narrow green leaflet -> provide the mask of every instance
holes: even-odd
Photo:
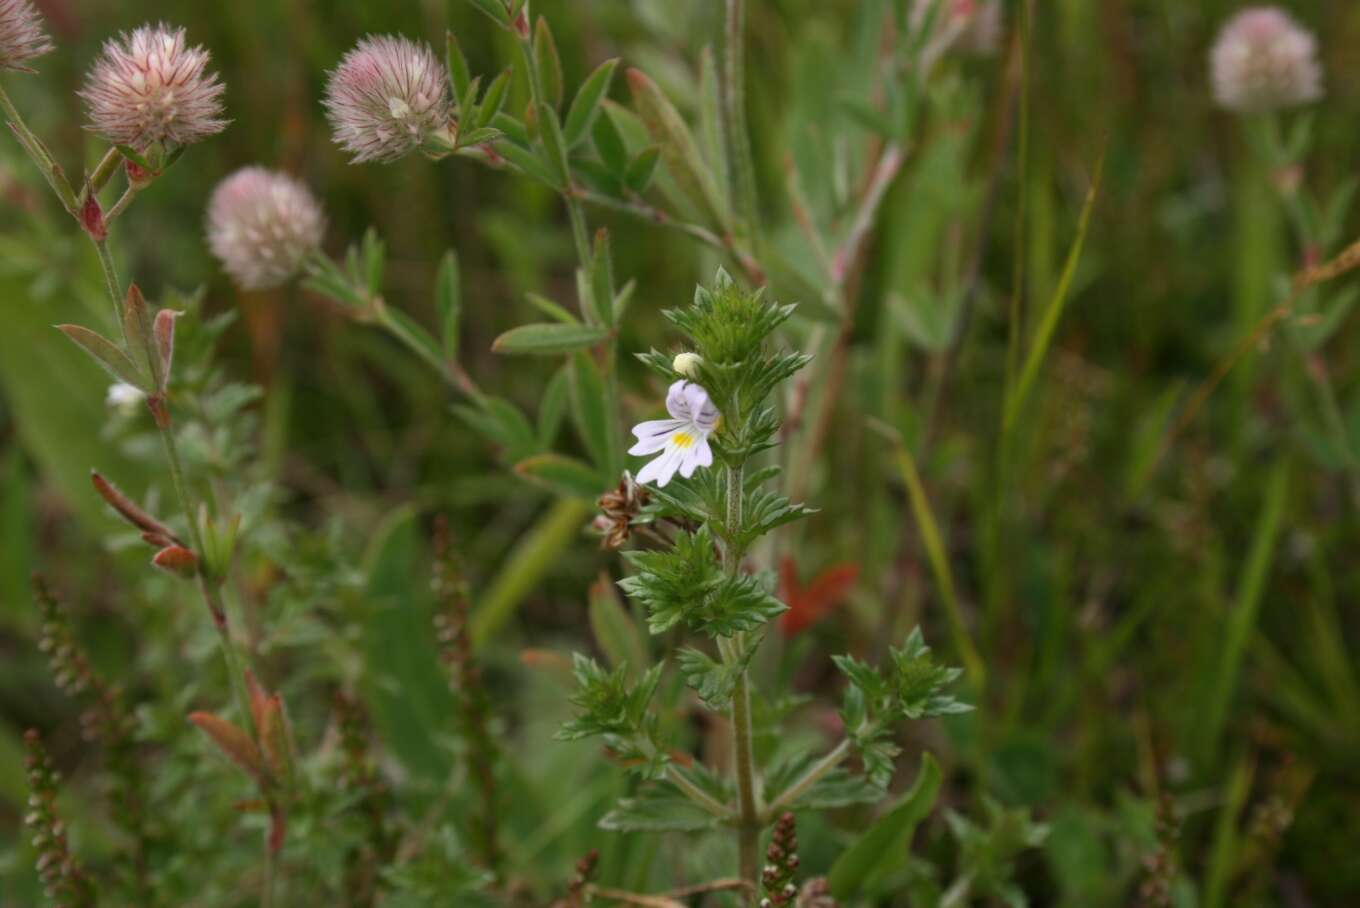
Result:
[[[457,255],[453,250],[449,250],[442,259],[436,280],[435,302],[442,329],[442,343],[445,357],[450,361],[457,360],[459,351],[461,312],[462,308],[460,271]]]
[[[82,326],[68,324],[56,326],[67,336],[84,350],[114,379],[131,385],[149,393],[151,389],[149,378],[136,366],[131,358],[119,347],[96,332]]]
[[[608,338],[610,332],[606,327],[577,324],[551,323],[537,323],[523,326],[507,331],[495,340],[492,347],[494,352],[506,354],[523,354],[550,355],[575,352],[588,349]]]
[[[566,146],[570,150],[582,142],[591,131],[596,121],[603,99],[608,94],[619,60],[615,58],[605,62],[595,69],[587,78],[578,91],[567,114],[563,129],[563,134]]]

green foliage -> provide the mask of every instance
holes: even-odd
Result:
[[[626,558],[637,570],[636,574],[620,582],[621,587],[648,610],[650,631],[659,635],[682,622],[692,631],[712,637],[729,637],[740,632],[755,630],[788,608],[769,592],[762,578],[748,575],[734,576],[724,573],[719,564],[713,536],[706,526],[693,533],[681,533],[672,552],[628,552]]]

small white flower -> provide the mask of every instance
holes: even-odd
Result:
[[[117,382],[108,388],[106,399],[107,406],[126,414],[132,412],[147,399],[145,393],[133,385],[123,382]]]
[[[627,453],[642,456],[662,452],[642,469],[636,478],[639,484],[654,481],[661,487],[667,485],[677,471],[685,478],[690,478],[699,466],[712,466],[713,455],[708,438],[717,428],[722,416],[712,403],[706,390],[693,382],[681,380],[670,385],[666,403],[671,419],[642,422],[631,430],[639,440]]]
[[[673,360],[672,367],[675,372],[690,379],[697,379],[703,360],[698,354],[691,352],[683,352],[676,355]]]

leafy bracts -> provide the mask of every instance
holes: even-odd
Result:
[[[578,717],[564,724],[557,734],[559,740],[573,741],[601,735],[619,762],[646,777],[656,777],[664,770],[667,760],[663,750],[658,746],[656,720],[648,708],[661,678],[661,666],[655,666],[635,682],[625,664],[610,673],[590,658],[577,654],[574,658],[573,671],[578,687],[571,701],[578,709]]]
[[[648,610],[650,631],[654,634],[662,633],[682,622],[692,631],[711,637],[728,637],[739,632],[753,630],[786,610],[786,606],[767,591],[761,578],[748,575],[731,576],[720,569],[711,531],[705,526],[694,533],[682,533],[670,552],[630,552],[625,556],[638,570],[637,574],[620,582],[621,587]]]
[[[970,711],[973,707],[956,699],[947,689],[962,673],[962,669],[935,664],[918,626],[901,648],[890,648],[890,669],[886,677],[877,668],[846,654],[832,658],[849,682],[841,715],[847,731],[847,740],[860,759],[866,776],[876,786],[885,789],[891,780],[898,751],[887,730],[894,720],[931,718]]]

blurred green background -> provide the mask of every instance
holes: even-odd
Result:
[[[823,513],[780,548],[806,578],[835,563],[858,563],[861,577],[836,617],[788,643],[768,674],[833,700],[827,653],[874,650],[920,620],[940,650],[958,662],[892,453],[865,420],[888,422],[913,444],[990,677],[974,717],[905,742],[947,753],[954,806],[974,805],[980,793],[1032,807],[1053,826],[1048,845],[1020,867],[1032,904],[1132,905],[1163,793],[1182,815],[1181,869],[1199,905],[1353,905],[1360,896],[1360,646],[1357,469],[1322,426],[1297,358],[1283,343],[1266,344],[1234,372],[1158,468],[1153,462],[1174,410],[1273,304],[1301,256],[1266,171],[1252,160],[1243,124],[1211,105],[1206,50],[1235,4],[1224,0],[1045,0],[1036,5],[1025,173],[1004,127],[1013,80],[1002,56],[962,63],[957,96],[926,119],[873,238],[846,350],[844,390],[804,493]],[[334,252],[374,225],[389,245],[388,302],[433,325],[432,286],[440,257],[452,247],[462,263],[466,371],[534,415],[556,363],[494,357],[488,349],[499,332],[534,318],[525,291],[571,300],[574,260],[561,202],[550,192],[465,160],[351,167],[331,142],[320,104],[326,72],[361,35],[393,31],[439,43],[446,27],[456,31],[475,72],[496,73],[511,57],[508,40],[464,2],[40,0],[58,46],[34,76],[6,75],[6,88],[72,173],[98,158],[74,92],[104,38],[162,18],[210,49],[226,85],[230,129],[189,153],[130,210],[114,241],[122,267],[155,297],[204,286],[206,313],[241,312],[216,349],[221,374],[265,389],[246,430],[259,448],[259,476],[280,488],[274,513],[299,529],[258,543],[290,546],[288,573],[338,577],[260,611],[277,633],[263,656],[300,691],[339,678],[399,678],[404,686],[378,730],[400,754],[400,778],[446,774],[437,726],[447,709],[420,613],[425,516],[449,515],[475,589],[485,590],[521,539],[557,505],[501,467],[494,446],[451,413],[449,391],[397,346],[301,290],[239,296],[208,257],[201,216],[213,184],[238,166],[258,162],[299,173],[325,201]],[[18,730],[39,725],[72,776],[87,772],[74,709],[52,686],[36,638],[27,574],[40,568],[62,587],[101,670],[158,707],[143,717],[151,728],[212,687],[185,686],[183,664],[215,665],[194,602],[167,581],[145,581],[142,551],[105,542],[117,529],[87,485],[94,465],[140,495],[152,479],[143,438],[104,407],[105,382],[50,325],[105,317],[94,254],[38,183],[16,144],[0,143],[0,749],[0,850],[0,904],[36,904],[19,830],[23,795]],[[557,678],[522,668],[519,650],[591,648],[584,591],[615,560],[579,534],[581,508],[548,528],[565,544],[486,650],[507,736],[528,745],[520,856],[549,888],[599,836],[590,826],[615,791],[587,748],[546,743],[565,705]],[[855,124],[841,97],[856,87],[866,27],[855,0],[763,0],[750,5],[751,118],[762,206],[779,240],[796,253],[784,159],[813,160]],[[692,111],[695,60],[716,33],[720,3],[665,0],[535,0],[555,30],[570,87],[612,55],[649,72]],[[1100,151],[1106,174],[1069,306],[1002,489],[989,477],[1006,353],[1005,302],[1020,262],[1027,303],[1036,313],[1055,286]],[[1360,168],[1360,6],[1317,0],[1288,5],[1319,36],[1327,81],[1302,179],[1318,199],[1334,199]],[[640,286],[620,349],[668,345],[659,309],[685,301],[718,260],[675,234],[595,211],[592,222],[612,229],[617,272]],[[1344,317],[1309,360],[1330,374],[1350,450],[1360,450],[1360,331]],[[980,249],[979,286],[955,366],[948,349],[972,255]],[[583,793],[537,833],[531,800],[551,803],[567,778]],[[625,401],[641,414],[658,391],[625,356]],[[1001,513],[1001,564],[984,558],[987,521]],[[268,588],[267,558],[244,567],[246,589]],[[1274,839],[1260,826],[1276,804],[1293,819]],[[362,628],[368,642],[325,643],[325,630]],[[323,705],[294,707],[319,738]],[[1360,216],[1343,218],[1342,243],[1360,236]],[[338,618],[308,624],[309,608]]]

